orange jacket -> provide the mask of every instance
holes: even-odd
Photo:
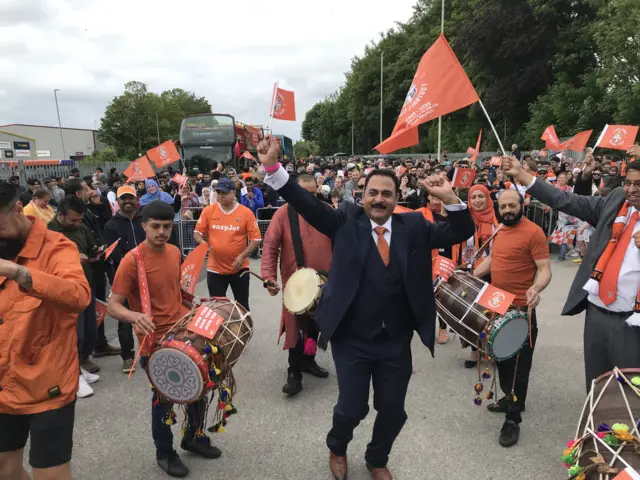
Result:
[[[39,413],[60,408],[75,400],[78,387],[79,373],[76,327],[78,315],[90,304],[91,292],[80,262],[79,252],[76,245],[59,233],[48,230],[46,224],[39,219],[28,217],[33,223],[25,244],[15,261],[29,270],[32,278],[32,289],[26,292],[16,282],[0,276],[0,413],[25,415]]]

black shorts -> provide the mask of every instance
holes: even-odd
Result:
[[[24,448],[30,434],[31,436],[29,462],[32,467],[41,469],[55,467],[70,462],[72,454],[74,421],[75,413],[75,400],[69,404],[61,408],[36,414],[26,415],[20,415],[0,414],[0,453],[16,451]]]

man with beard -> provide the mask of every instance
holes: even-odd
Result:
[[[277,268],[279,259],[283,287],[287,288],[287,283],[298,268],[307,267],[326,274],[329,270],[331,263],[331,240],[313,228],[289,205],[285,205],[277,210],[270,223],[264,238],[261,269],[262,277],[271,282],[267,289],[272,297],[279,293],[277,282]],[[318,365],[315,359],[316,343],[318,339],[318,330],[314,318],[307,314],[295,315],[287,311],[283,305],[279,335],[285,334],[284,350],[288,350],[288,361],[289,365],[287,382],[281,391],[289,396],[294,396],[302,390],[302,372],[321,378],[328,378],[329,372]],[[313,175],[303,174],[297,178],[297,183],[310,193],[315,194],[317,190],[317,184]]]
[[[125,255],[144,241],[146,237],[142,224],[142,216],[136,207],[137,199],[135,188],[130,185],[119,187],[116,194],[119,210],[105,226],[105,235],[108,246],[119,241],[110,258],[115,272]],[[122,372],[128,374],[134,369],[134,342],[131,324],[124,322],[118,322],[118,336],[121,349],[121,357],[123,361]]]
[[[22,465],[24,448],[30,435],[29,462],[37,479],[71,480],[71,461],[75,405],[79,366],[75,332],[77,316],[88,306],[91,297],[90,288],[83,272],[77,247],[60,233],[48,230],[46,224],[37,218],[24,216],[16,187],[0,180],[0,479],[29,479]]]
[[[541,228],[523,216],[524,199],[517,190],[504,190],[498,198],[498,220],[504,225],[494,239],[491,252],[479,266],[473,271],[473,275],[480,278],[490,274],[492,286],[517,295],[512,305],[529,315],[531,339],[526,342],[517,356],[505,361],[497,363],[501,388],[505,396],[495,403],[489,405],[488,409],[495,413],[506,413],[506,419],[501,431],[499,442],[503,447],[510,447],[517,444],[522,420],[521,412],[524,412],[532,360],[538,332],[536,308],[540,301],[540,294],[547,287],[551,280],[551,270],[547,238]]]
[[[96,281],[93,268],[97,254],[97,246],[90,230],[83,222],[86,206],[79,197],[69,196],[64,198],[58,207],[57,215],[48,225],[49,229],[61,233],[76,244],[87,280],[92,288],[92,300],[88,307],[79,315],[77,331],[78,345],[78,353],[81,365],[79,384],[78,397],[83,398],[93,395],[93,390],[89,385],[98,381],[100,377],[88,371],[84,366],[86,361],[92,353],[97,341],[97,325],[95,303],[95,289]]]
[[[178,248],[168,243],[173,227],[173,206],[161,201],[153,201],[143,209],[142,223],[147,238],[136,248],[125,255],[117,271],[108,303],[108,312],[113,318],[133,325],[140,345],[141,364],[143,369],[154,346],[188,311],[183,305],[180,287],[181,263],[182,257]],[[152,400],[152,434],[156,450],[157,463],[169,476],[182,478],[188,475],[189,471],[173,448],[173,438],[171,426],[175,417],[172,403],[160,398],[154,389]],[[206,416],[207,399],[198,401],[186,407],[187,424],[180,448],[210,459],[221,456],[220,450],[211,444],[210,439],[203,433]],[[146,276],[149,295],[141,295],[139,276],[141,270]],[[146,297],[149,311],[144,307]]]
[[[458,243],[473,234],[474,226],[469,212],[455,195],[449,183],[441,177],[430,177],[424,181],[431,194],[441,199],[449,211],[449,222],[442,224],[428,223],[420,213],[393,214],[399,191],[399,180],[392,171],[375,169],[364,179],[363,208],[344,201],[338,209],[327,208],[318,198],[297,184],[278,162],[279,146],[273,137],[268,136],[258,144],[258,154],[267,174],[265,181],[278,191],[310,225],[332,240],[333,258],[328,280],[324,286],[316,316],[323,346],[330,340],[338,379],[339,395],[333,417],[333,427],[326,438],[330,452],[329,463],[334,479],[343,480],[348,476],[347,450],[355,428],[367,416],[371,381],[374,386],[374,406],[378,413],[365,457],[368,468],[374,480],[389,480],[393,478],[387,466],[390,451],[407,418],[404,406],[408,385],[412,372],[411,340],[415,329],[423,342],[433,353],[436,315],[431,276],[431,250]]]
[[[640,206],[640,161],[635,160],[628,165],[624,186],[615,189],[607,197],[589,197],[561,191],[535,179],[522,170],[518,163],[506,158],[504,165],[509,174],[517,178],[528,187],[529,194],[554,208],[583,220],[595,228],[590,240],[589,245],[570,290],[567,301],[562,311],[562,315],[575,315],[586,310],[584,334],[584,348],[586,387],[589,392],[593,380],[616,367],[623,368],[637,368],[640,364],[640,265],[639,257],[640,241],[640,225],[638,221]],[[628,153],[640,159],[640,146],[631,146]]]

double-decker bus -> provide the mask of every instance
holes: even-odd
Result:
[[[237,161],[234,149],[236,143],[235,120],[233,116],[226,114],[211,113],[205,114],[190,115],[182,120],[179,137],[179,141],[182,158],[187,168],[198,168],[202,171],[212,170],[214,161],[223,165],[237,168]]]

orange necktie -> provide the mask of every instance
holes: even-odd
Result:
[[[620,272],[623,261],[634,230],[634,227],[639,217],[639,212],[635,211],[632,215],[616,246],[614,251],[603,273],[599,289],[599,297],[605,305],[609,305],[615,301],[617,296],[617,285]]]
[[[379,226],[374,228],[374,231],[378,234],[378,239],[377,246],[382,260],[387,267],[390,260],[390,249],[388,243],[384,237],[384,233],[388,230],[384,227]]]

